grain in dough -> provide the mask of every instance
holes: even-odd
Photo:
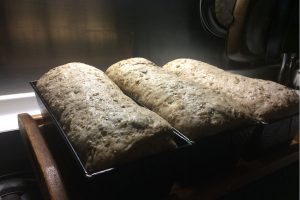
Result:
[[[244,76],[231,73],[218,68],[207,63],[191,59],[176,59],[164,65],[163,68],[168,71],[176,74],[182,79],[188,80],[200,85],[208,87],[215,91],[221,92],[232,98],[236,105],[240,106],[245,114],[257,120],[268,122],[297,113],[299,109],[299,97],[295,91],[277,83],[270,81],[246,77]]]
[[[126,93],[134,98],[139,102],[158,114],[169,122],[173,126],[191,139],[196,140],[206,136],[215,134],[228,129],[237,127],[241,125],[246,121],[246,117],[233,106],[230,98],[224,98],[224,95],[209,89],[179,78],[175,75],[157,66],[149,60],[142,58],[131,58],[114,64],[106,70],[106,74]]]
[[[115,166],[115,165],[171,149],[175,149],[176,145],[171,136],[171,127],[168,122],[153,112],[136,104],[133,100],[123,94],[121,90],[100,70],[94,67],[80,63],[69,63],[52,69],[41,77],[37,82],[37,88],[49,105],[62,125],[64,130],[83,163],[89,172],[93,172]]]

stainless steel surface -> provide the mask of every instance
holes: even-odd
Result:
[[[18,124],[17,115],[20,113],[39,114],[40,112],[34,93],[30,93],[22,93],[11,95],[4,95],[0,96],[0,134],[7,131],[13,130],[17,130],[18,128]]]
[[[7,0],[0,2],[0,13],[1,18],[0,41],[1,45],[0,50],[0,74],[1,83],[0,94],[26,92],[29,90],[28,81],[39,78],[40,75],[52,67],[58,65],[73,61],[78,61],[83,62],[100,67],[104,67],[119,59],[131,56],[131,32],[117,31],[116,20],[114,16],[115,12],[112,9],[112,5],[102,1],[37,1]]]
[[[224,41],[214,38],[203,31],[200,23],[198,11],[198,0],[187,1],[183,0],[167,0],[163,1],[157,0],[149,1],[127,0],[80,0],[76,1],[66,0],[1,0],[0,6],[0,95],[31,91],[28,82],[38,78],[52,67],[72,61],[79,61],[105,69],[116,61],[133,56],[142,56],[160,64],[179,57],[189,57],[204,60],[220,66],[223,51]]]

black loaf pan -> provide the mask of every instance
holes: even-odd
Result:
[[[67,176],[67,180],[71,180],[75,183],[74,178],[79,178],[80,191],[84,188],[91,194],[107,194],[109,197],[117,195],[117,198],[127,196],[143,194],[141,198],[145,198],[145,193],[150,199],[154,197],[149,194],[156,195],[166,194],[173,181],[184,184],[189,184],[194,181],[204,180],[217,172],[231,170],[240,158],[253,158],[258,155],[265,149],[276,144],[285,144],[290,141],[298,125],[297,115],[268,123],[254,121],[250,122],[243,127],[233,129],[221,132],[212,136],[205,137],[195,141],[191,141],[174,128],[173,134],[179,148],[174,151],[162,153],[158,155],[149,157],[117,167],[105,170],[92,174],[88,174],[77,155],[50,108],[40,94],[36,87],[36,81],[30,83],[36,93],[37,98],[44,120],[50,122],[45,130],[50,145],[53,145],[53,152],[57,151],[58,159],[64,158],[58,163],[64,163],[62,168],[67,170],[62,173]],[[280,127],[280,131],[275,134],[271,131],[272,127]],[[287,123],[290,124],[288,129],[283,125]],[[59,154],[65,154],[63,157]]]
[[[204,180],[210,177],[216,173],[225,172],[233,169],[239,159],[255,159],[279,147],[286,147],[299,131],[299,112],[279,119],[268,122],[258,121],[254,119],[248,121],[238,127],[217,133],[211,136],[207,136],[194,141],[190,140],[193,144],[177,152],[176,157],[177,161],[177,165],[172,172],[173,177],[178,183],[185,184],[190,184],[194,181]],[[130,94],[126,95],[130,97],[138,103],[136,99]],[[147,107],[141,104],[139,104],[142,106]]]
[[[247,140],[244,146],[243,158],[248,159],[256,159],[275,150],[279,148],[285,148],[289,146],[292,140],[299,131],[299,112],[297,111],[296,113],[285,116],[278,119],[267,122],[262,121],[258,123],[255,130]]]
[[[95,197],[100,197],[104,199],[118,199],[122,198],[141,199],[157,199],[161,197],[166,196],[170,189],[174,180],[174,175],[177,171],[173,170],[176,166],[180,167],[180,159],[177,159],[180,151],[191,146],[191,141],[174,129],[172,133],[174,139],[178,146],[178,148],[174,150],[150,156],[118,166],[92,173],[87,171],[62,128],[61,124],[56,118],[51,109],[36,87],[36,80],[29,83],[34,90],[43,118],[44,124],[43,129],[43,133],[48,145],[52,152],[62,173],[63,179],[67,188],[70,192],[71,199],[95,199]]]
[[[205,137],[191,142],[193,144],[177,152],[176,156],[177,162],[177,167],[172,170],[173,179],[178,183],[182,185],[189,185],[195,183],[199,184],[199,181],[205,184],[205,181],[217,173],[225,173],[231,170],[233,170],[237,163],[240,159],[251,160],[257,159],[279,148],[287,148],[293,138],[299,131],[299,114],[294,114],[268,123],[256,121],[252,121],[246,124],[242,127],[235,128],[220,132],[214,135]]]
[[[193,140],[187,137],[191,141],[192,145],[187,146],[176,152],[176,156],[172,158],[176,164],[171,171],[173,180],[178,184],[184,185],[188,185],[201,180],[205,181],[205,179],[210,177],[215,174],[225,172],[233,168],[242,156],[245,150],[245,145],[249,143],[248,141],[253,138],[256,132],[260,130],[259,122],[253,120],[247,122],[244,124],[237,127],[231,128],[225,131],[221,131],[212,135],[209,135],[196,140]],[[148,107],[139,102],[129,93],[124,93],[140,105],[147,108]],[[185,136],[185,134],[173,128],[175,130]]]
[[[192,142],[192,145],[177,153],[178,158],[180,158],[180,167],[174,169],[178,172],[174,173],[178,182],[184,185],[196,182],[199,184],[199,180],[205,182],[206,179],[217,173],[227,172],[227,171],[232,170],[240,159],[251,160],[259,159],[261,157],[277,149],[287,148],[292,140],[299,131],[299,113],[295,113],[269,122],[265,122],[253,120],[246,123],[239,127],[220,132],[214,135],[205,137]]]
[[[249,123],[243,128],[240,127],[223,131],[211,136],[204,137],[194,141],[192,141],[192,145],[177,152],[177,160],[180,159],[179,167],[175,168],[173,172],[173,177],[178,184],[185,185],[189,185],[195,183],[199,184],[199,181],[203,182],[218,173],[225,173],[233,169],[241,158],[243,154],[245,146],[248,142],[253,136],[257,130],[256,124]]]

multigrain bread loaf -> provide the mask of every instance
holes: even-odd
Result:
[[[248,115],[258,120],[269,121],[290,115],[298,112],[299,101],[299,97],[296,92],[284,86],[271,81],[249,78],[241,75],[233,74],[203,62],[191,59],[177,59],[170,62],[163,66],[164,69],[175,73],[182,79],[189,80],[200,85],[208,87],[215,91],[221,92],[232,98],[235,103],[245,108],[244,112]]]
[[[204,136],[211,135],[227,129],[236,127],[240,125],[244,122],[245,118],[239,111],[234,109],[230,99],[219,93],[197,85],[188,81],[179,79],[176,75],[168,72],[157,66],[153,63],[143,58],[133,58],[121,61],[109,67],[106,72],[109,78],[113,80],[124,92],[133,97],[139,102],[155,112],[165,119],[173,126],[191,139],[196,140]]]
[[[100,70],[91,66],[80,63],[70,63],[55,68],[43,75],[37,82],[37,87],[39,91],[55,113],[68,137],[88,171],[93,172],[135,159],[167,150],[177,147],[171,136],[171,128],[169,123],[153,112],[145,108],[139,106],[131,99],[122,93],[122,91]]]

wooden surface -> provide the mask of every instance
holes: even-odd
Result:
[[[42,136],[38,126],[37,122],[41,122],[41,116],[34,116],[35,120],[29,115],[25,113],[18,115],[19,128],[23,138],[26,143],[33,161],[39,178],[41,182],[42,191],[44,194],[46,199],[57,200],[67,200],[69,199],[62,180],[56,163],[52,156],[52,155],[47,146],[47,144]]]
[[[183,186],[174,183],[172,190],[170,192],[170,196],[177,200],[208,199],[216,199],[239,189],[259,179],[275,172],[278,170],[288,166],[293,163],[299,161],[299,134],[297,134],[294,140],[293,140],[288,148],[278,149],[278,150],[256,159],[248,161],[240,160],[234,169],[227,173],[217,174],[202,182],[192,184]],[[30,151],[35,161],[35,166],[38,170],[44,187],[50,199],[59,200],[68,199],[68,196],[54,158],[48,148],[46,142],[42,136],[42,133],[38,126],[42,124],[42,119],[40,115],[30,116],[27,114],[21,114],[18,116],[19,122],[20,130],[28,145],[31,150]]]

